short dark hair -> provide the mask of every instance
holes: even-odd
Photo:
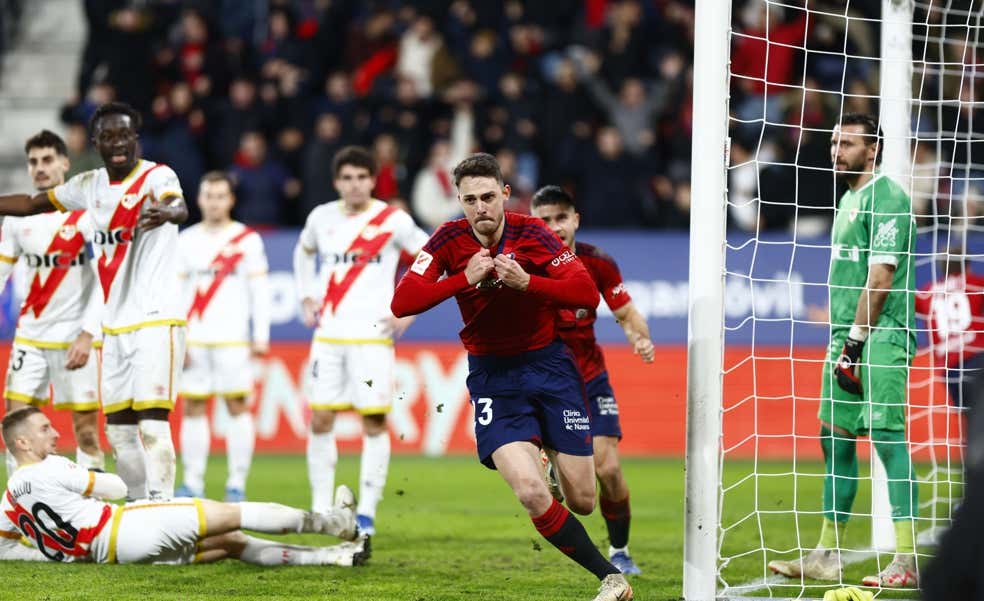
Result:
[[[876,118],[869,114],[854,112],[849,112],[842,116],[840,122],[841,127],[848,125],[862,125],[866,146],[874,143],[878,144],[878,148],[875,159],[875,164],[878,165],[881,163],[883,133]]]
[[[25,155],[35,148],[53,148],[58,155],[64,156],[68,156],[68,150],[66,144],[62,138],[50,130],[44,129],[27,140],[25,144]]]
[[[536,191],[531,200],[531,206],[535,208],[546,205],[559,205],[568,207],[576,211],[577,207],[573,198],[569,193],[559,186],[555,185],[548,185],[542,187]]]
[[[452,173],[456,188],[465,177],[492,177],[502,186],[503,180],[501,169],[496,159],[493,155],[486,153],[476,153],[464,159],[455,166]]]
[[[339,177],[342,167],[348,165],[367,169],[372,176],[376,175],[377,167],[376,162],[372,154],[366,148],[359,146],[352,145],[341,148],[335,155],[332,162],[332,170],[335,178]]]
[[[96,126],[102,118],[112,115],[123,115],[129,117],[134,130],[139,131],[142,126],[142,118],[140,113],[127,103],[114,101],[99,106],[93,114],[89,122],[89,128],[90,134],[94,134]]]
[[[20,426],[29,418],[33,415],[39,413],[43,413],[40,409],[34,406],[28,406],[8,413],[3,417],[1,429],[2,429],[2,436],[5,446],[9,449],[13,449],[13,439]]]
[[[214,170],[206,173],[201,177],[200,184],[209,183],[226,182],[231,190],[234,190],[235,186],[232,177],[227,172],[219,170]]]

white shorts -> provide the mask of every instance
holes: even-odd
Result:
[[[395,353],[392,343],[350,344],[323,343],[316,338],[312,343],[309,367],[312,378],[312,390],[310,405],[312,409],[340,411],[354,408],[363,415],[382,414],[389,412],[392,402]]]
[[[49,383],[53,390],[53,402],[54,408],[76,411],[91,411],[100,409],[100,354],[98,350],[91,351],[89,359],[83,367],[73,370],[65,369],[68,348],[43,348],[15,342],[12,346],[8,365],[4,398],[37,406],[45,406],[52,397],[49,393]]]
[[[116,334],[105,334],[103,343],[102,384],[103,411],[108,414],[131,408],[136,411],[157,408],[173,410],[179,386],[184,356],[185,326],[172,325],[146,326],[133,331]]]
[[[215,346],[199,345],[193,343],[188,345],[188,363],[181,376],[181,395],[193,399],[205,399],[215,396],[248,396],[252,390],[253,380],[250,346],[244,345]]]
[[[181,564],[194,563],[198,542],[205,536],[206,528],[204,509],[200,499],[176,498],[168,501],[142,501],[132,502],[116,509],[111,525],[106,563],[164,563]]]

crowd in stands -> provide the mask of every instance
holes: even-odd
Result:
[[[479,150],[495,153],[513,190],[511,209],[524,210],[538,185],[561,184],[576,195],[584,223],[594,227],[686,228],[689,218],[692,61],[694,24],[693,0],[265,0],[84,0],[89,29],[76,95],[63,110],[76,170],[99,164],[86,144],[86,122],[96,106],[113,98],[131,103],[146,115],[141,139],[144,156],[173,166],[192,201],[200,175],[211,169],[229,169],[237,183],[237,218],[258,226],[299,225],[313,206],[335,198],[329,159],[341,146],[354,143],[371,147],[380,165],[375,196],[407,207],[424,228],[432,228],[458,213],[449,169],[466,154]]]

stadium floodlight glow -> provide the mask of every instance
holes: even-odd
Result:
[[[974,124],[981,90],[979,38],[984,31],[984,5],[941,0],[882,0],[880,14],[864,13],[861,3],[775,0],[696,0],[689,290],[687,439],[683,597],[688,601],[760,598],[822,598],[826,589],[859,584],[861,576],[878,572],[890,560],[895,538],[884,467],[865,437],[858,438],[859,486],[846,533],[837,537],[845,568],[840,582],[782,578],[768,571],[769,560],[798,558],[817,546],[823,512],[821,501],[825,470],[821,454],[818,418],[821,372],[832,328],[820,308],[829,302],[827,280],[832,252],[831,221],[843,189],[835,185],[826,149],[839,116],[860,110],[876,116],[883,134],[881,176],[891,178],[908,192],[917,229],[913,256],[917,288],[942,278],[940,262],[954,246],[968,257],[970,270],[984,271],[984,202],[984,123]],[[928,347],[927,322],[917,313],[915,334],[920,346],[908,375],[906,445],[912,455],[920,495],[917,557],[925,563],[938,530],[947,524],[962,489],[963,423],[941,380],[941,359]],[[764,53],[764,64],[750,67],[736,49],[749,41]],[[791,174],[777,196],[766,194],[766,178],[783,171]],[[830,192],[815,205],[817,194],[803,174],[824,176]],[[765,231],[776,210],[785,207],[790,214],[788,228]],[[790,79],[776,82],[772,69],[789,57]]]

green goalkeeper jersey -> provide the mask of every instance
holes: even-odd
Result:
[[[902,187],[888,177],[876,173],[874,178],[857,191],[848,190],[842,197],[836,210],[832,233],[832,253],[829,278],[830,317],[832,334],[836,335],[853,325],[860,294],[866,285],[869,265],[876,264],[890,264],[896,267],[890,292],[872,333],[878,339],[891,342],[913,353],[916,347],[914,311],[914,280],[913,255],[915,240],[915,224],[912,216],[910,199]]]

